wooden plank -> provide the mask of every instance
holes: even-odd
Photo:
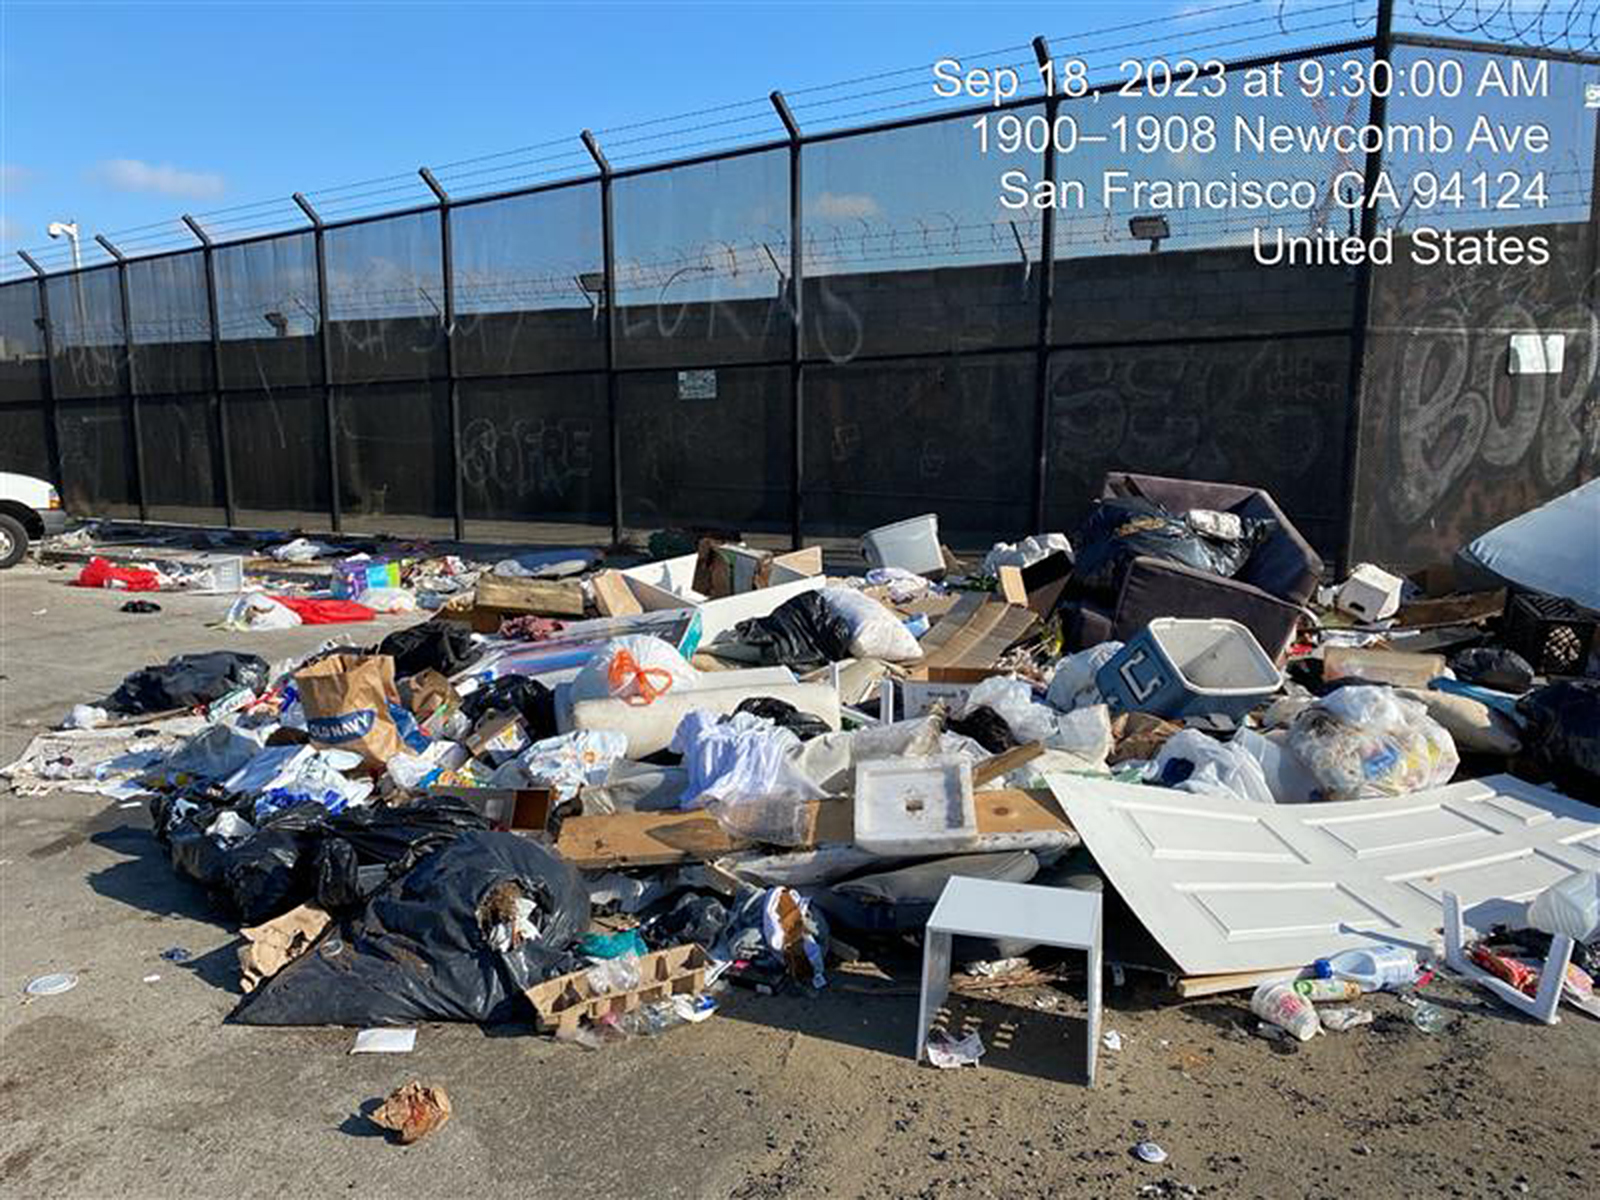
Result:
[[[548,580],[498,577],[491,574],[479,577],[476,592],[477,608],[502,611],[511,614],[531,613],[537,615],[582,617],[585,611],[582,585],[576,580]]]
[[[1232,991],[1252,990],[1262,983],[1293,980],[1299,977],[1304,968],[1290,967],[1228,974],[1180,977],[1175,985],[1180,998],[1202,997]]]
[[[666,865],[717,857],[748,845],[727,835],[708,812],[666,811],[568,817],[554,845],[558,853],[581,869]],[[1068,831],[1072,830],[1054,796],[1047,790],[996,789],[975,793],[979,834]],[[842,798],[807,804],[809,846],[847,844],[853,841],[853,802]]]
[[[608,617],[640,615],[644,610],[630,587],[627,579],[619,571],[607,570],[598,573],[591,579],[596,606],[601,614]]]
[[[1481,621],[1503,615],[1507,600],[1507,592],[1504,588],[1416,601],[1399,609],[1393,618],[1396,629],[1422,629]]]
[[[1034,741],[1010,749],[995,755],[976,766],[972,772],[972,784],[977,788],[1015,769],[1040,756],[1044,750],[1043,742]]]

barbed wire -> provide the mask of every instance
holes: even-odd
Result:
[[[1440,30],[1462,37],[1480,36],[1499,43],[1551,50],[1587,53],[1600,49],[1600,5],[1593,0],[1397,0],[1396,23],[1414,22],[1423,29]]]

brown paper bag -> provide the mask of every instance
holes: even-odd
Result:
[[[322,747],[346,749],[361,753],[368,763],[380,767],[404,747],[388,708],[390,702],[400,703],[394,675],[394,658],[384,655],[335,654],[322,659],[294,675],[312,744]]]

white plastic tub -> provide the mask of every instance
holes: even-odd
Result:
[[[937,515],[930,513],[870,530],[862,537],[861,548],[863,555],[871,567],[894,567],[918,574],[938,573],[944,571],[944,561],[939,540]]]
[[[855,768],[854,841],[861,849],[884,856],[916,856],[955,852],[970,848],[979,838],[969,760],[958,757],[895,758],[862,762]]]

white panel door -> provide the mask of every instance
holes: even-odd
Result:
[[[1478,929],[1519,917],[1525,900],[1574,871],[1600,869],[1600,811],[1504,774],[1395,798],[1323,804],[1275,806],[1062,775],[1051,780],[1052,791],[1110,881],[1170,956],[1191,976],[1291,967],[1381,938],[1425,949],[1442,927],[1440,897],[1446,889],[1460,896],[1466,921]]]

